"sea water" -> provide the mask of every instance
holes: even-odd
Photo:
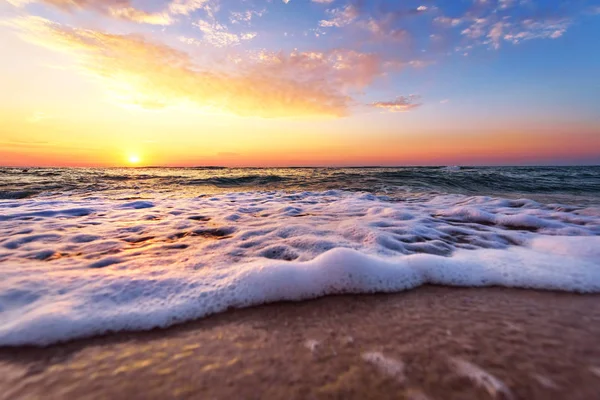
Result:
[[[587,293],[600,293],[600,167],[546,168],[439,168],[377,168],[227,169],[223,168],[67,169],[0,169],[0,345],[41,345],[110,332],[164,327],[237,307],[244,307],[281,300],[299,301],[329,294],[396,292],[428,284],[470,287],[498,286]]]

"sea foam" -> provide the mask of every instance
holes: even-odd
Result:
[[[284,300],[297,301],[338,293],[398,292],[427,284],[476,287],[499,286],[590,293],[600,293],[600,213],[598,209],[543,205],[529,200],[511,200],[453,195],[398,201],[370,194],[331,191],[296,193],[273,192],[230,193],[217,196],[186,199],[153,198],[133,201],[97,198],[93,200],[5,200],[0,206],[0,346],[41,345],[121,330],[143,330],[167,326],[234,308]]]

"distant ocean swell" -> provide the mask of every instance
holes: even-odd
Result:
[[[214,168],[155,168],[133,169],[28,169],[6,168],[0,170],[0,199],[9,199],[70,194],[82,196],[105,191],[107,195],[129,194],[132,189],[150,192],[172,193],[179,196],[221,193],[231,191],[275,190],[300,191],[341,190],[382,194],[398,197],[413,193],[484,195],[511,197],[531,197],[547,202],[555,201],[573,203],[585,201],[599,203],[600,193],[600,167],[543,167],[461,168],[457,167],[401,168],[348,168],[342,169],[322,168],[229,169]]]
[[[600,208],[594,204],[594,188],[586,192],[583,203],[573,194],[571,204],[548,204],[524,198],[507,198],[426,192],[400,196],[365,191],[329,190],[227,190],[212,194],[197,192],[183,196],[173,183],[153,184],[152,192],[145,186],[122,188],[120,180],[114,180],[108,195],[75,191],[0,200],[0,345],[45,344],[120,330],[139,330],[163,327],[226,310],[281,300],[303,300],[336,293],[398,292],[430,283],[454,286],[501,286],[600,294]],[[213,179],[211,184],[236,185],[281,185],[295,179],[292,172],[247,173],[211,176],[179,171],[158,171],[139,181],[178,179]],[[299,171],[307,187],[327,174],[347,177],[350,171]],[[367,175],[354,171],[367,183],[379,174],[393,174],[384,179],[402,179],[403,171],[372,171]],[[431,185],[440,188],[439,175],[428,178]],[[593,180],[598,176],[584,176],[582,171],[576,179]],[[122,177],[122,171],[96,171]],[[433,170],[433,175],[463,173]],[[105,178],[98,178],[104,186],[111,186]]]
[[[244,175],[246,176],[232,177],[216,177],[200,179],[192,179],[178,178],[177,183],[184,185],[214,185],[218,187],[231,187],[233,188],[243,186],[249,186],[256,187],[262,185],[266,185],[283,182],[289,179],[285,178],[287,177],[275,175]]]

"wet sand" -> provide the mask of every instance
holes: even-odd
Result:
[[[600,295],[581,295],[496,288],[474,289],[424,287],[413,291],[390,295],[337,296],[299,303],[283,303],[233,311],[165,330],[137,333],[122,333],[43,348],[0,348],[0,399],[31,398],[58,399],[73,398],[112,399],[186,398],[209,399],[367,399],[371,398],[444,399],[600,399]]]

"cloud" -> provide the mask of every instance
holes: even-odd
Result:
[[[156,25],[169,25],[173,23],[172,18],[166,13],[150,13],[131,7],[123,7],[121,8],[110,8],[109,11],[110,15],[122,19],[128,20],[133,22],[149,24]]]
[[[8,3],[16,7],[23,7],[32,2],[34,1],[32,0],[6,0]]]
[[[527,19],[516,25],[510,26],[510,31],[503,36],[503,40],[517,44],[522,41],[537,39],[556,39],[561,37],[564,35],[571,24],[571,21],[566,19],[552,20],[540,20]]]
[[[18,7],[23,7],[32,3],[39,3],[51,6],[70,12],[81,9],[92,10],[105,15],[138,23],[142,23],[156,25],[169,25],[173,24],[175,20],[172,16],[183,15],[188,15],[199,9],[204,9],[209,13],[211,8],[209,0],[173,0],[167,3],[164,10],[159,12],[149,12],[141,9],[134,6],[132,0],[6,0],[10,3]]]
[[[369,31],[372,35],[371,39],[377,41],[402,41],[407,39],[411,36],[407,30],[398,28],[393,28],[393,19],[389,17],[382,19],[371,18],[367,21],[360,21],[359,26]]]
[[[264,10],[259,11],[253,10],[245,10],[247,11],[239,12],[231,12],[230,15],[230,22],[234,24],[244,22],[249,23],[253,18],[254,17],[262,17],[266,11]]]
[[[561,37],[565,34],[572,22],[568,19],[538,19],[530,18],[515,21],[508,18],[504,18],[500,21],[488,18],[478,18],[472,22],[470,26],[462,30],[461,34],[466,37],[473,40],[471,46],[476,45],[486,45],[494,49],[499,49],[504,42],[515,44],[528,40],[539,39],[556,39]]]
[[[498,49],[504,44],[518,44],[524,41],[536,39],[556,39],[563,36],[572,24],[574,18],[581,10],[577,7],[562,8],[558,3],[546,5],[532,1],[514,0],[475,0],[472,7],[461,16],[453,17],[438,15],[432,20],[436,26],[451,29],[459,29],[461,37],[468,40],[455,48],[457,52],[461,52],[472,49],[478,46],[486,46],[492,49]]]
[[[268,75],[292,77],[302,82],[327,82],[329,86],[335,87],[341,90],[360,90],[370,85],[377,78],[385,73],[386,63],[375,53],[363,53],[352,50],[342,49],[333,49],[325,52],[317,51],[308,51],[302,52],[296,50],[288,54],[281,52],[259,51],[252,55],[252,60],[256,63],[256,67]]]
[[[169,12],[174,15],[189,15],[193,12],[200,9],[210,9],[215,7],[210,5],[209,0],[173,0],[169,3],[168,8]]]
[[[347,5],[345,7],[326,11],[330,14],[330,19],[326,20],[321,20],[318,24],[322,27],[343,27],[350,24],[360,16],[359,10],[353,5]]]
[[[65,10],[77,8],[94,8],[98,9],[116,6],[121,7],[127,7],[131,5],[130,0],[9,0],[10,3],[16,6],[21,7],[33,3],[42,3],[54,6]]]
[[[576,5],[566,7],[566,3],[529,0],[464,0],[471,4],[460,14],[456,15],[456,8],[447,5],[440,1],[432,1],[419,5],[407,6],[405,2],[391,2],[380,0],[369,2],[362,0],[349,0],[345,6],[326,10],[327,18],[318,22],[319,28],[345,28],[356,44],[356,48],[370,48],[374,44],[390,45],[394,42],[403,42],[405,52],[417,43],[423,43],[422,38],[429,37],[429,45],[422,50],[447,53],[449,48],[459,53],[469,52],[478,47],[486,47],[497,50],[507,44],[518,44],[524,41],[538,39],[556,39],[564,36],[578,14],[593,12],[593,8]],[[405,19],[419,17],[418,24]],[[385,54],[390,48],[380,50]],[[445,11],[453,14],[446,15]]]
[[[29,17],[14,21],[12,25],[29,41],[45,47],[70,54],[78,59],[78,70],[101,81],[119,103],[137,105],[149,109],[158,109],[171,106],[190,105],[209,110],[216,110],[241,116],[274,117],[328,116],[339,117],[347,114],[352,100],[322,77],[302,72],[306,66],[322,73],[323,68],[311,67],[310,56],[303,56],[282,58],[281,66],[263,69],[265,62],[253,61],[243,65],[235,74],[204,69],[194,63],[187,54],[162,44],[151,42],[139,36],[110,34],[98,31],[73,28],[36,17]],[[361,73],[355,76],[352,72],[353,60],[360,59],[359,55],[350,54],[346,56],[336,56],[338,71],[329,73],[341,81],[348,79],[354,84],[364,83]],[[366,61],[361,70],[368,69]]]
[[[498,3],[498,7],[500,10],[504,10],[514,6],[515,4],[515,0],[499,0]]]
[[[419,96],[413,95],[409,96],[398,96],[395,100],[391,101],[386,101],[376,102],[371,104],[373,107],[381,109],[392,112],[406,112],[411,111],[423,105],[420,103],[414,103],[419,100]]]
[[[255,38],[258,34],[255,32],[248,32],[240,35],[239,36],[241,40],[250,40]]]
[[[444,16],[439,16],[434,18],[433,22],[440,25],[448,27],[455,27],[460,25],[464,23],[465,21],[461,18],[452,18]]]
[[[32,3],[40,3],[52,6],[69,12],[80,9],[89,9],[106,15],[139,23],[144,23],[158,25],[170,25],[173,21],[167,12],[160,12],[152,13],[133,7],[131,0],[9,0],[10,3],[18,7],[22,7]]]
[[[487,36],[492,44],[492,46],[496,49],[500,47],[500,41],[501,41],[503,37],[504,23],[500,22],[499,22],[497,23],[496,23],[491,27]]]
[[[234,33],[229,32],[227,27],[217,22],[208,22],[200,19],[198,22],[193,24],[203,33],[203,41],[216,47],[225,47],[239,44],[243,40],[251,40],[258,35],[254,32],[243,33],[239,35]],[[196,39],[194,42],[198,42]]]
[[[364,1],[355,0],[343,7],[326,10],[329,17],[328,19],[320,20],[318,25],[322,28],[341,28],[348,27],[352,28],[357,27],[361,28],[367,35],[366,39],[371,42],[378,42],[385,41],[396,42],[403,41],[412,38],[404,23],[403,19],[413,16],[424,14],[436,9],[438,9],[434,6],[421,6],[408,8],[403,5],[391,4],[375,1],[373,7],[366,7]]]

